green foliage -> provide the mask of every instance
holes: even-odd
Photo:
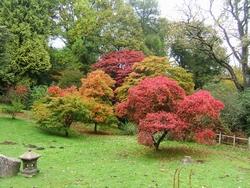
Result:
[[[39,101],[44,98],[47,94],[48,87],[44,85],[39,85],[41,86],[35,86],[35,87],[31,89],[29,97],[29,107],[31,107],[34,103],[35,101]]]
[[[214,97],[220,100],[224,103],[225,106],[221,113],[221,116],[220,116],[224,126],[230,131],[237,132],[243,132],[247,134],[248,135],[250,135],[250,123],[249,119],[250,119],[249,109],[250,103],[249,105],[250,97],[250,91],[248,90],[245,91],[240,93],[236,91],[235,87],[232,87],[231,82],[222,81],[218,83],[211,83],[206,85],[206,89],[210,90]]]
[[[137,131],[137,127],[134,123],[130,122],[124,122],[126,123],[122,124],[120,128],[122,129],[125,135],[136,135]]]
[[[228,128],[230,129],[228,130],[233,130],[237,129],[237,126],[239,126],[239,116],[241,113],[241,107],[238,101],[239,96],[237,92],[233,90],[224,83],[222,82],[220,83],[210,83],[205,86],[205,89],[209,90],[215,98],[219,99],[220,100],[224,103],[225,106],[221,113],[221,116],[220,116],[224,126]]]
[[[49,77],[50,81],[60,82],[60,80],[64,80],[67,82],[65,77],[68,73],[69,74],[69,77],[75,75],[70,75],[74,70],[77,76],[78,74],[79,76],[80,69],[85,71],[84,65],[81,65],[80,61],[80,57],[71,49],[67,47],[66,47],[62,49],[50,49],[50,56],[52,67],[51,71],[49,73]],[[68,78],[69,80],[72,78]],[[78,82],[80,79],[79,77]]]
[[[35,103],[33,107],[33,115],[40,127],[51,130],[52,129],[62,131],[65,133],[65,137],[69,135],[69,129],[73,122],[78,121],[88,121],[90,113],[87,106],[86,102],[83,100],[78,96],[71,95],[67,95],[63,97],[51,97],[42,102]]]
[[[239,119],[240,117],[240,123],[239,125],[242,131],[244,131],[249,137],[250,135],[250,90],[248,89],[244,91],[245,92],[240,93],[240,96],[239,101],[240,105],[242,108],[241,113]]]
[[[11,39],[8,43],[7,48],[7,52],[10,58],[9,63],[7,63],[3,66],[1,66],[1,73],[2,79],[8,84],[15,84],[19,81],[23,79],[27,79],[33,84],[37,82],[38,78],[41,73],[46,72],[51,68],[50,60],[48,52],[47,44],[48,38],[52,33],[52,28],[54,28],[54,19],[52,19],[54,9],[56,5],[55,1],[52,2],[48,0],[40,1],[30,0],[20,1],[16,1],[2,0],[0,8],[0,25],[5,25],[11,35]]]
[[[62,71],[61,70],[60,75],[58,81],[58,85],[63,88],[65,88],[73,86],[79,87],[81,84],[80,79],[81,79],[83,75],[81,71],[77,69],[66,69]]]
[[[10,115],[12,119],[15,119],[16,118],[16,114],[21,112],[24,107],[24,106],[20,100],[12,100],[10,104],[5,106],[2,108],[2,112],[6,113]]]
[[[8,71],[6,73],[10,75],[15,78],[15,82],[19,81],[20,80],[24,77],[30,78],[31,82],[36,82],[37,80],[33,78],[39,75],[44,72],[46,72],[51,69],[50,58],[48,52],[45,47],[45,44],[41,39],[37,38],[32,38],[34,39],[29,39],[24,42],[16,51],[12,51],[11,53],[12,61],[11,59],[11,64],[6,67]]]
[[[3,63],[8,62],[8,59],[6,51],[6,45],[8,41],[10,36],[9,37],[8,29],[4,26],[0,26],[0,65],[5,64]]]
[[[84,67],[84,71],[88,70],[90,65],[94,63],[101,54],[126,48],[131,49],[139,50],[144,48],[142,31],[139,23],[131,7],[122,0],[111,1],[107,0],[101,1],[93,1],[89,0],[79,1],[80,0],[74,2],[66,1],[63,2],[64,10],[59,13],[63,18],[59,21],[62,25],[64,35],[67,42],[67,47],[71,49],[73,53],[77,56]],[[68,19],[71,23],[65,21]]]
[[[127,96],[128,89],[137,84],[141,80],[145,78],[145,77],[166,76],[173,79],[177,81],[180,86],[185,90],[187,94],[191,94],[193,92],[193,88],[194,86],[192,78],[192,74],[189,73],[184,69],[180,67],[174,66],[171,65],[166,58],[158,57],[154,56],[150,56],[146,58],[142,61],[142,62],[134,64],[133,68],[133,72],[125,79],[125,81],[121,87],[119,87],[115,90],[116,96],[119,100],[125,100]]]
[[[8,45],[8,43],[10,39],[10,34],[8,30],[5,26],[1,26],[0,24],[0,68],[1,66],[0,73],[0,83],[1,87],[0,88],[0,92],[4,92],[1,90],[5,89],[2,87],[6,87],[6,84],[8,84],[9,78],[5,75],[5,71],[4,71],[3,67],[10,63],[10,59],[9,55],[7,51]]]
[[[145,45],[144,53],[148,55],[166,56],[167,52],[167,45],[165,41],[168,29],[168,23],[166,19],[164,18],[159,18],[160,12],[157,0],[149,0],[145,1],[137,0],[129,0],[129,4],[133,7],[135,12],[137,15],[140,22],[144,37],[144,41]]]
[[[197,22],[187,24],[179,23],[172,24],[172,30],[169,35],[171,48],[171,56],[175,58],[176,62],[182,67],[192,73],[195,85],[195,88],[201,88],[207,83],[214,79],[216,76],[222,72],[223,68],[218,62],[217,60],[226,61],[225,49],[222,46],[222,42],[214,29],[206,26],[203,23]],[[216,59],[211,55],[209,45],[214,47],[216,50]],[[198,40],[200,35],[204,36],[204,43]],[[209,44],[208,46],[204,44]]]

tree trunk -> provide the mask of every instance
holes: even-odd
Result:
[[[232,67],[229,65],[225,63],[224,62],[224,67],[227,69],[231,76],[231,78],[235,86],[239,92],[244,91],[244,86],[241,85]]]
[[[65,135],[67,138],[69,135],[68,130],[73,122],[73,117],[72,119],[71,115],[69,115],[65,117],[64,121]]]
[[[244,88],[249,88],[250,86],[250,72],[248,64],[248,57],[249,53],[248,51],[248,47],[242,47],[242,57],[241,62],[242,68],[243,78],[243,82]]]
[[[158,140],[153,139],[154,141],[154,145],[157,152],[159,150],[159,146],[160,144],[167,134],[167,131],[164,131],[164,132]]]
[[[65,136],[68,137],[69,135],[68,131],[69,130],[65,129]]]
[[[97,133],[97,124],[95,122],[94,127],[94,132]]]
[[[13,113],[11,115],[12,119],[15,119],[16,115],[17,114]]]

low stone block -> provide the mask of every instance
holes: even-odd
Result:
[[[193,158],[192,160],[191,156],[183,156],[185,157],[181,160],[183,164],[192,164],[193,162]]]
[[[20,170],[21,162],[19,159],[8,157],[0,154],[0,177],[9,177],[17,175]]]

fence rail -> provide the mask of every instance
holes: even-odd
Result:
[[[227,144],[235,146],[247,146],[248,149],[250,149],[250,137],[248,138],[243,138],[234,136],[236,135],[231,136],[227,135],[224,135],[221,133],[217,134],[216,135],[218,139],[216,139],[216,141],[218,140],[218,144]]]

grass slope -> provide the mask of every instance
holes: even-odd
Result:
[[[245,150],[235,149],[225,146],[215,146],[211,147],[198,145],[193,143],[166,142],[161,145],[162,150],[158,152],[148,148],[138,145],[135,137],[121,136],[109,136],[91,135],[75,136],[68,138],[50,135],[40,131],[35,127],[33,123],[23,120],[12,120],[3,116],[0,120],[0,143],[6,141],[16,142],[17,144],[11,145],[0,144],[0,153],[9,156],[17,157],[29,149],[25,145],[31,144],[46,148],[35,152],[42,155],[38,165],[41,171],[38,175],[32,178],[25,178],[20,175],[15,177],[10,178],[0,179],[0,188],[30,188],[34,187],[41,188],[118,188],[166,188],[173,187],[173,177],[176,169],[181,169],[180,180],[180,188],[189,188],[189,182],[190,170],[192,170],[192,188],[198,188],[202,187],[207,188],[250,188],[250,152]],[[185,155],[189,155],[198,160],[204,160],[205,162],[201,164],[197,163],[190,165],[183,165],[180,161]]]

